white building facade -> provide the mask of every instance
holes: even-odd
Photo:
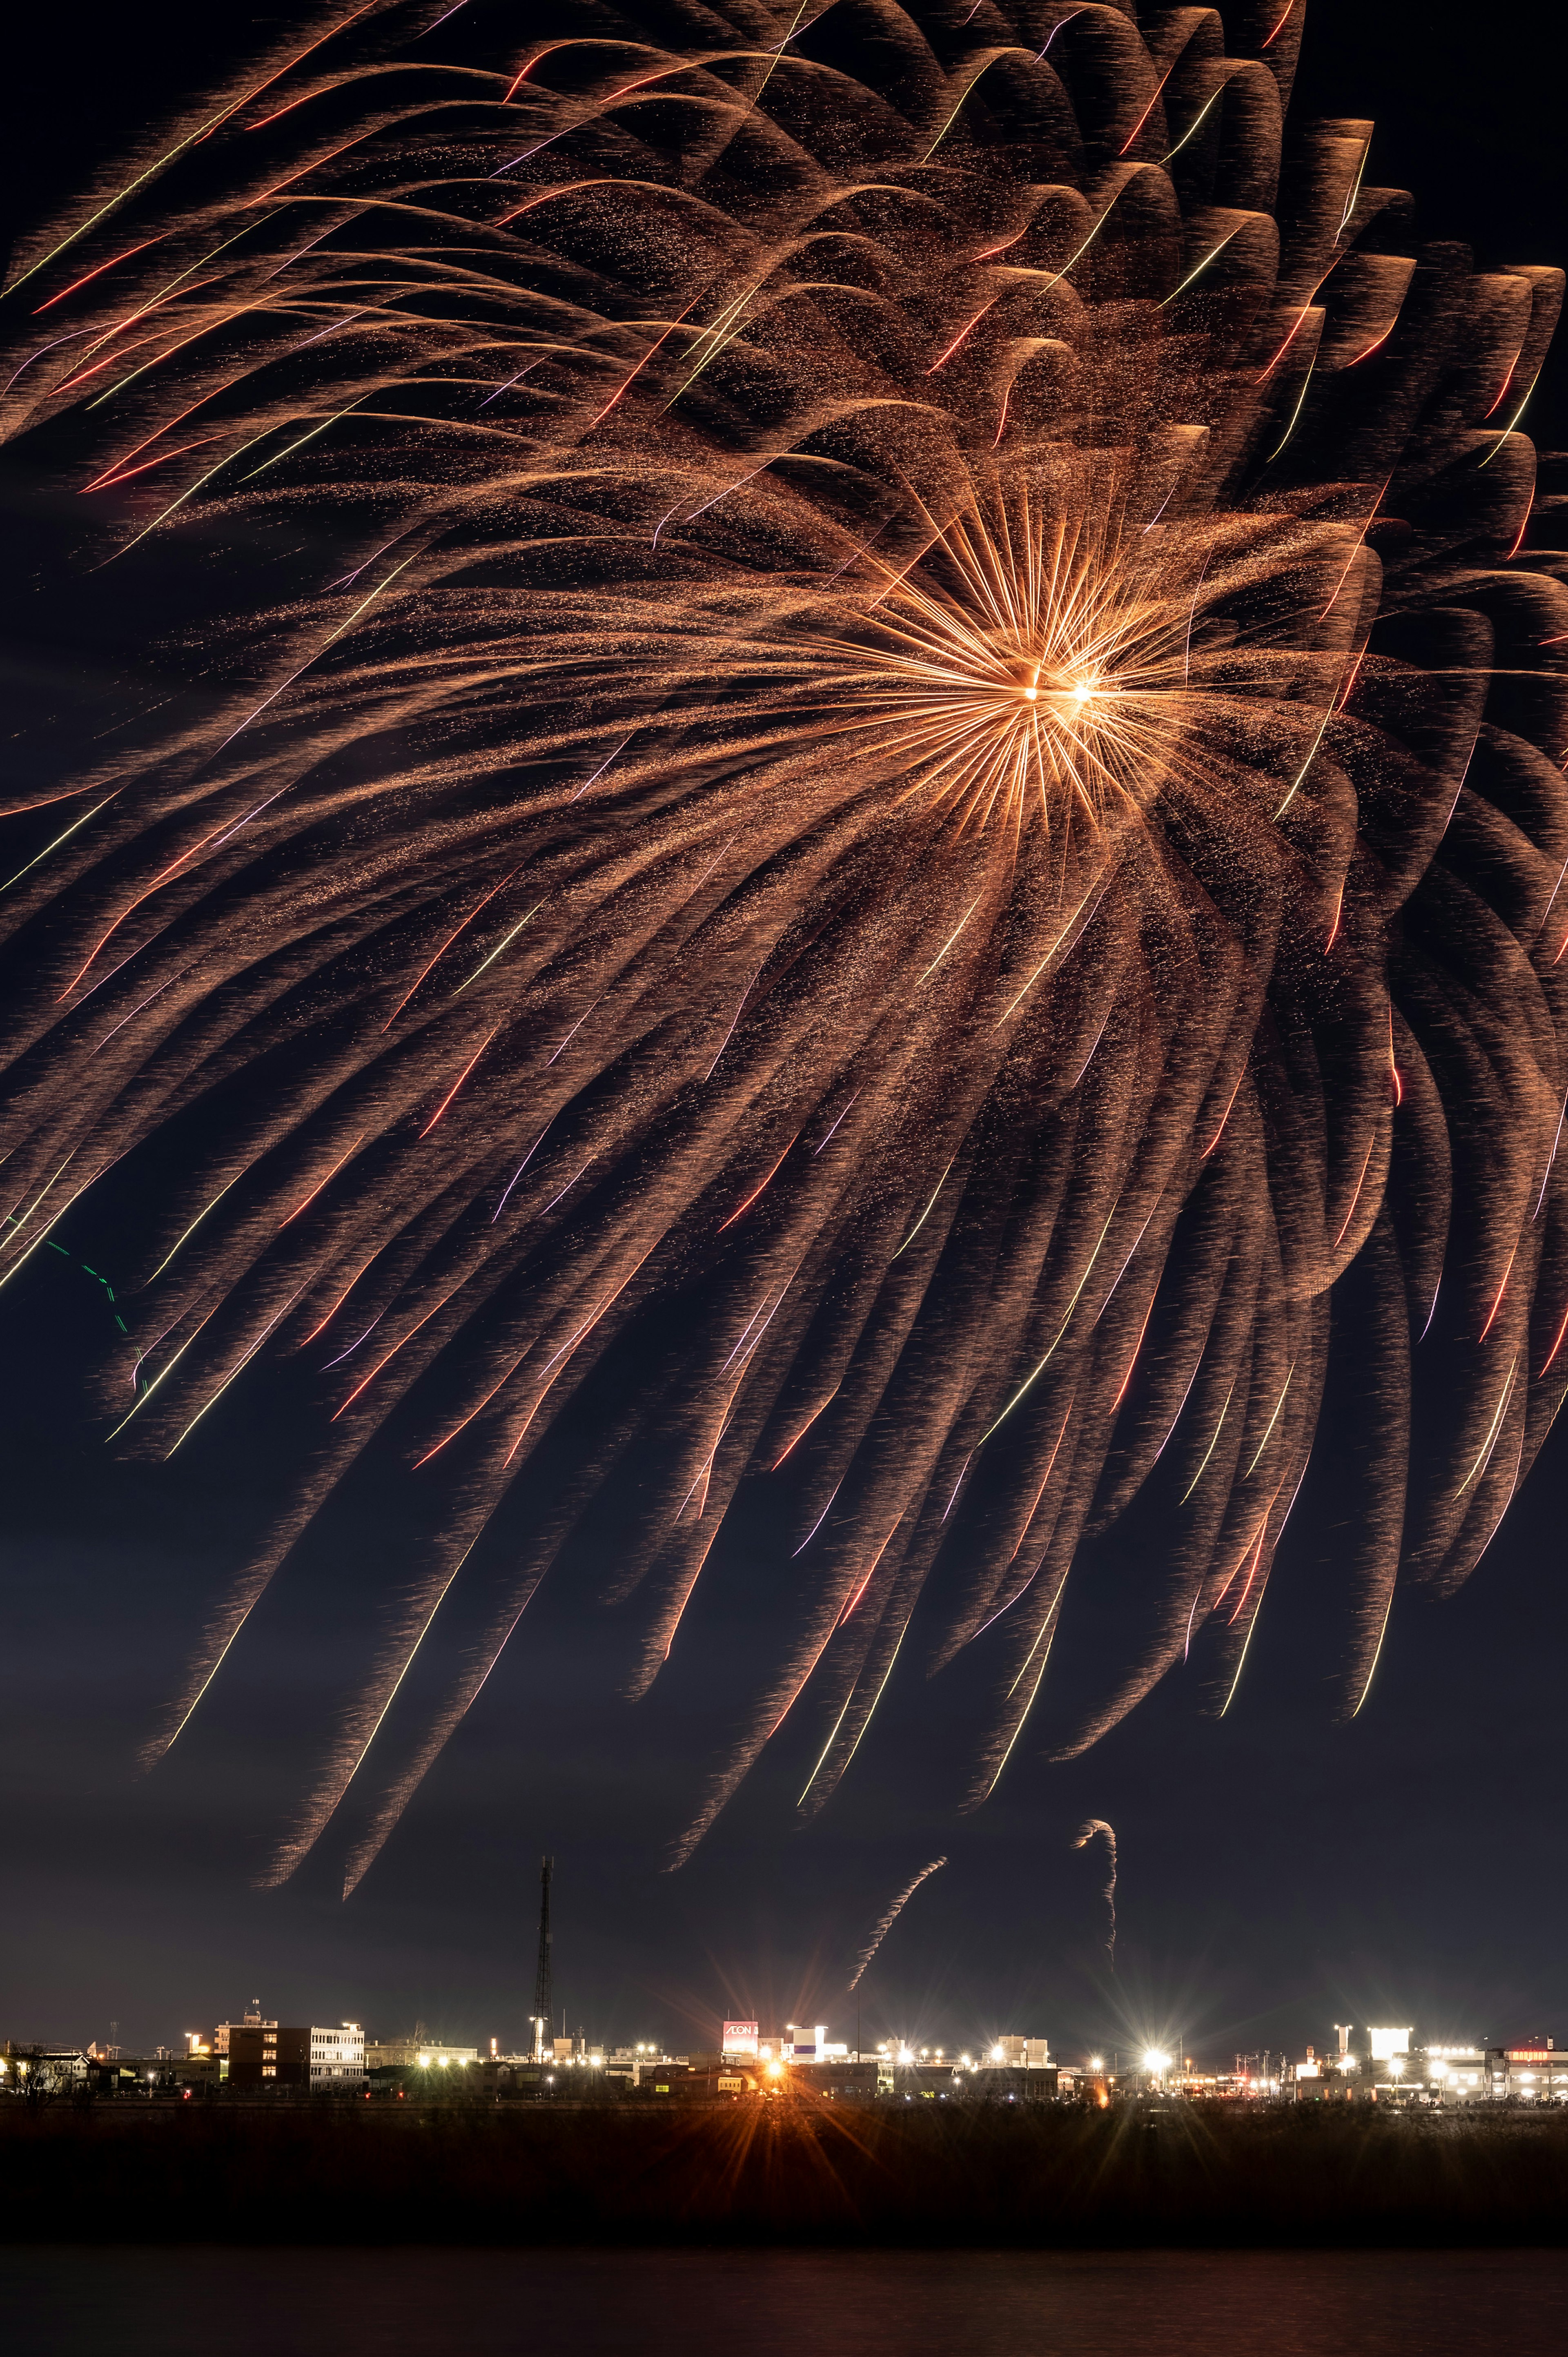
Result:
[[[333,2029],[312,2026],[309,2032],[308,2085],[312,2092],[345,2093],[363,2088],[366,2075],[365,2041],[362,2025],[347,2021]]]

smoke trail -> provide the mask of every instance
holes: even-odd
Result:
[[[1108,1876],[1102,1893],[1108,1911],[1108,1931],[1106,1944],[1109,1969],[1113,1973],[1116,1930],[1115,1895],[1117,1878],[1117,1844],[1113,1827],[1106,1820],[1090,1819],[1081,1825],[1071,1845],[1074,1849],[1082,1849],[1094,1837],[1102,1837],[1105,1843]]]
[[[902,1890],[898,1892],[875,1927],[870,1942],[858,1954],[854,1974],[847,1986],[851,1992],[856,1987],[892,1925],[919,1886],[949,1861],[944,1855],[935,1859],[920,1869]]]

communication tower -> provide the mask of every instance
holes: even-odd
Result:
[[[548,2058],[553,2019],[551,1900],[553,1858],[546,1855],[542,1860],[540,1916],[535,1991],[534,2049],[537,2060]]]

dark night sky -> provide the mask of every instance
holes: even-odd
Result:
[[[574,2029],[704,2042],[722,2010],[826,2020],[854,2036],[847,1960],[897,1889],[943,1847],[951,1862],[918,1893],[864,1983],[864,2029],[952,2045],[1003,2028],[1047,2033],[1063,2050],[1177,2035],[1207,2054],[1327,2038],[1333,2020],[1409,2019],[1434,2034],[1568,2032],[1560,1962],[1568,1945],[1568,1848],[1562,1835],[1568,1652],[1568,1431],[1560,1429],[1468,1587],[1448,1606],[1399,1601],[1369,1703],[1350,1726],[1329,1716],[1325,1623],[1335,1548],[1335,1436],[1330,1429],[1284,1549],[1235,1706],[1216,1723],[1178,1673],[1097,1749],[1058,1767],[1026,1738],[993,1802],[955,1832],[924,1814],[921,1728],[891,1727],[856,1796],[802,1838],[788,1831],[794,1756],[762,1770],[682,1873],[656,1870],[724,1711],[723,1629],[700,1629],[677,1674],[629,1708],[589,1611],[545,1602],[358,1892],[343,1905],[326,1858],[278,1892],[249,1883],[336,1667],[283,1610],[267,1619],[191,1742],[150,1777],[134,1764],[204,1609],[266,1506],[276,1415],[262,1394],[167,1472],[118,1463],[103,1445],[87,1380],[113,1339],[106,1297],[79,1261],[114,1275],[117,1215],[87,1205],[64,1233],[78,1261],[43,1254],[0,1298],[0,1349],[9,1402],[4,1434],[4,1927],[0,1933],[0,2036],[166,2041],[261,1996],[269,2014],[521,2041],[532,1994],[534,1875],[542,1846],[557,1854],[557,1995]],[[1568,259],[1557,11],[1315,0],[1296,108],[1378,118],[1371,176],[1415,190],[1423,234],[1471,236],[1482,262]],[[14,217],[47,212],[145,117],[198,91],[280,19],[244,12],[110,11],[95,0],[83,11],[32,12],[13,64]],[[5,679],[30,730],[24,759],[46,765],[56,707],[109,694],[92,667],[134,668],[134,646],[67,644],[48,586],[64,505],[27,494],[14,468],[4,494],[22,546]],[[1114,1823],[1121,1852],[1115,1982],[1101,1970],[1098,1853],[1073,1854],[1070,1833],[1088,1815]],[[1568,440],[1561,359],[1527,421],[1543,442]],[[384,1535],[367,1524],[349,1543],[371,1556]]]

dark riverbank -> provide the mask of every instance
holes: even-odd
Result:
[[[1550,2115],[1387,2115],[1368,2108],[1127,2106],[1093,2114],[1068,2108],[914,2110],[746,2105],[663,2112],[123,2104],[0,2111],[0,2234],[10,2244],[77,2240],[95,2227],[119,2241],[317,2244],[830,2245],[941,2248],[1562,2246],[1568,2244],[1568,2120]]]

